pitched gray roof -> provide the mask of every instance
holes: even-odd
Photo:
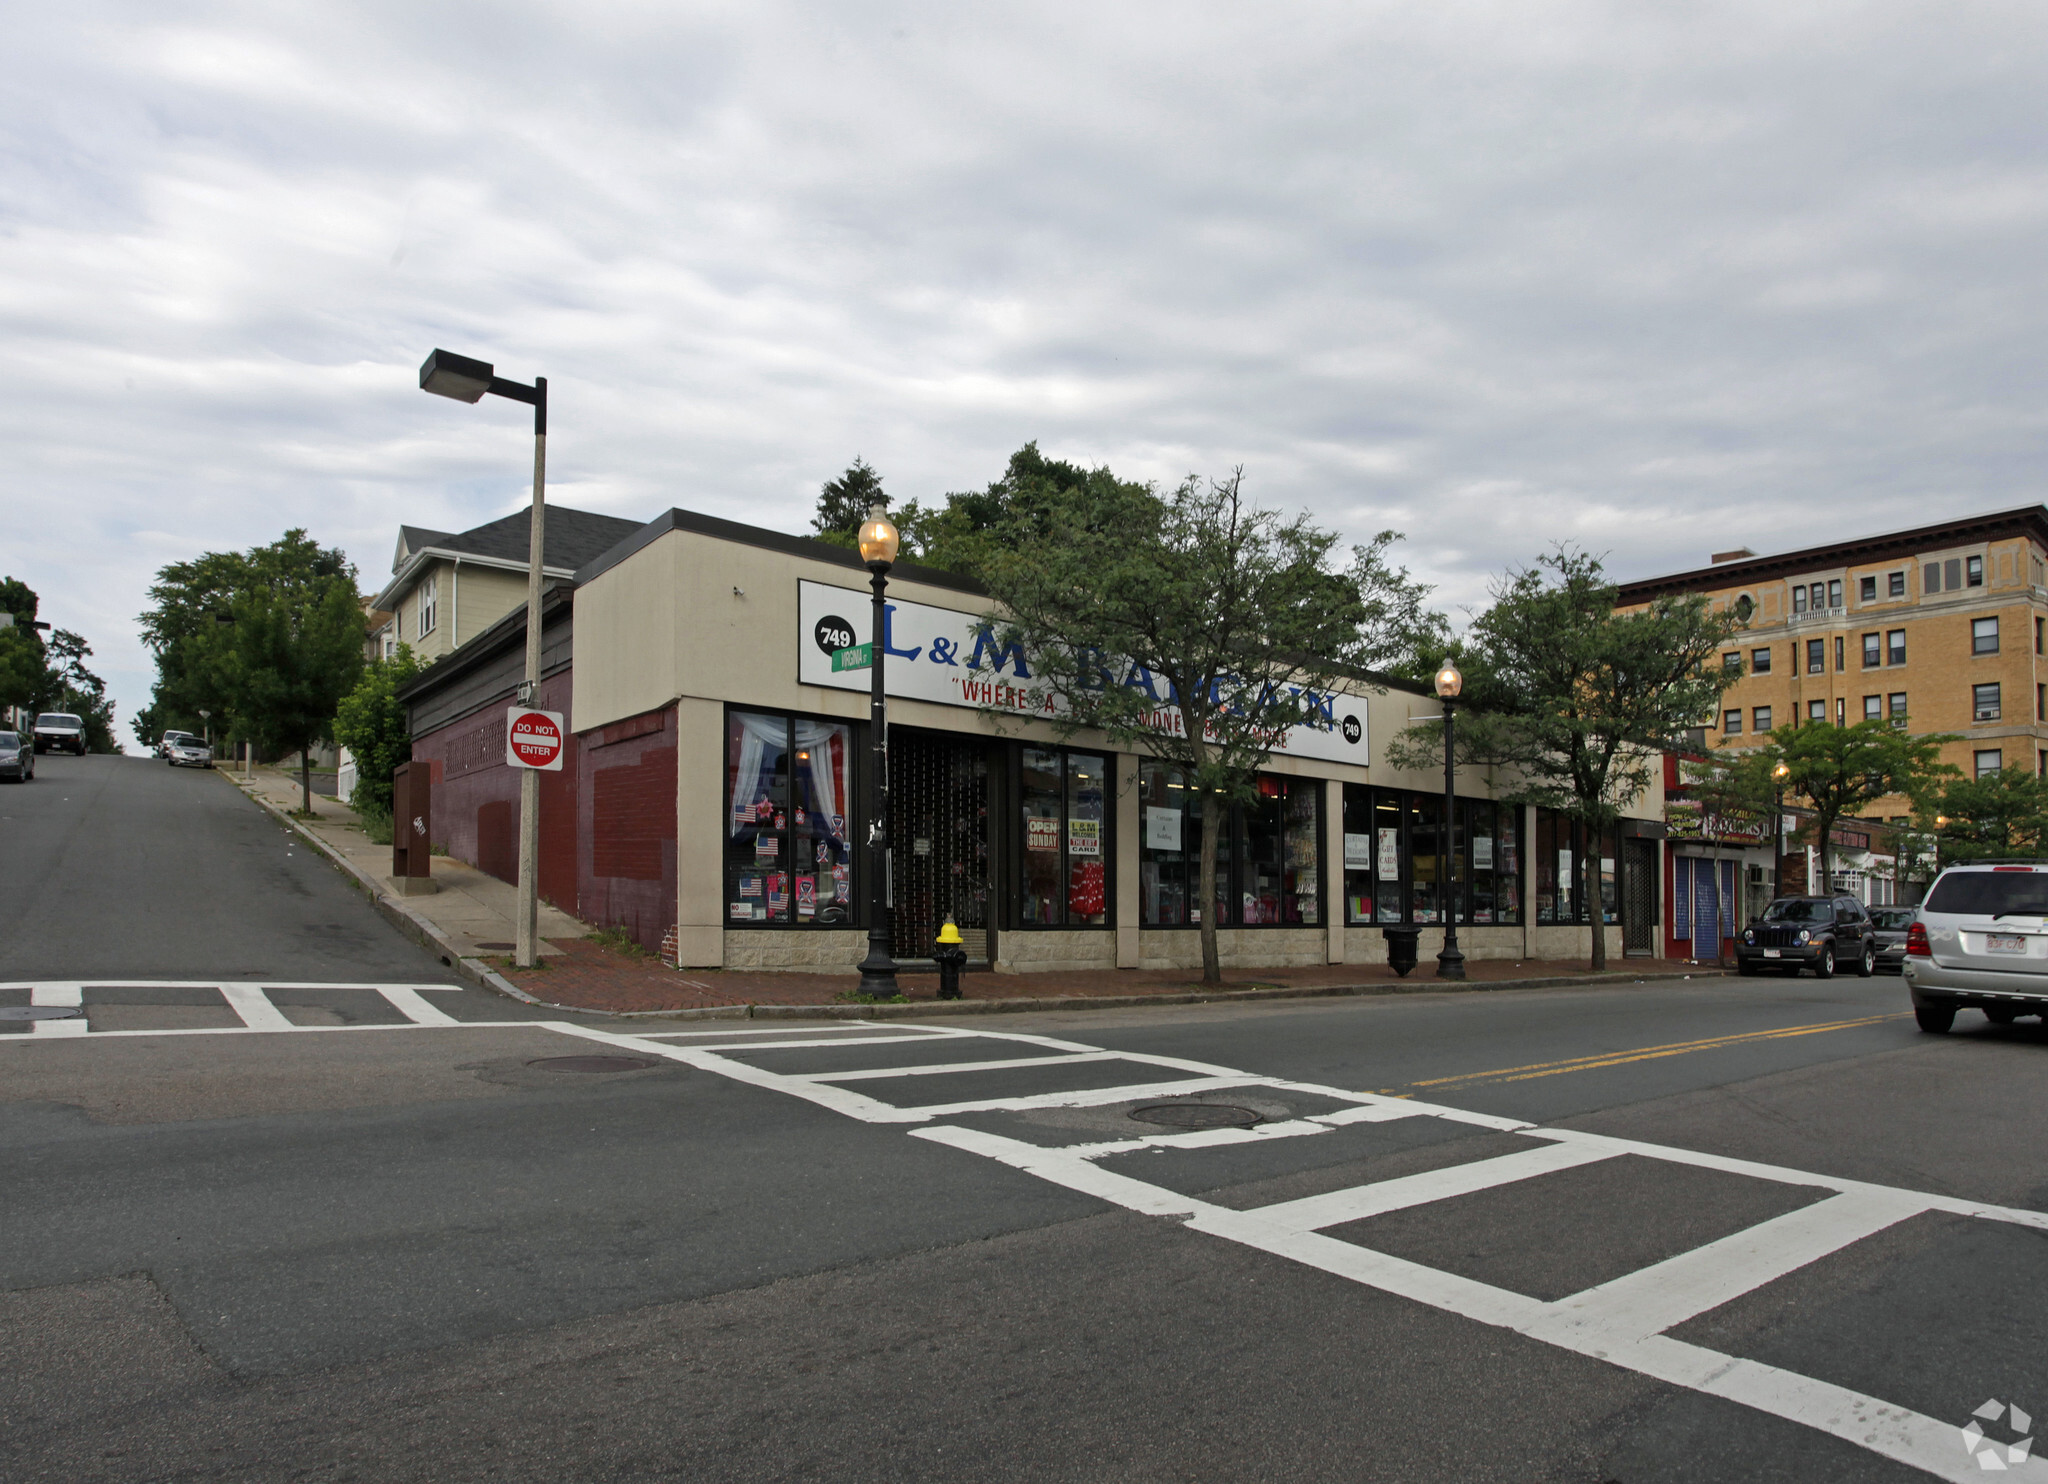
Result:
[[[426,528],[401,525],[391,569],[394,575],[410,555],[425,546],[449,539],[453,534]]]
[[[574,570],[594,560],[642,527],[643,521],[596,514],[550,503],[546,511],[544,568]],[[530,553],[530,511],[524,510],[455,535],[438,537],[429,543],[439,550],[525,563]]]

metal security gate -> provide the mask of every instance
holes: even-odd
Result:
[[[892,923],[895,956],[902,961],[929,960],[940,925],[950,916],[960,928],[971,963],[987,964],[991,956],[990,766],[987,745],[891,729],[890,751],[894,904]]]
[[[1646,839],[1626,837],[1623,841],[1622,913],[1624,954],[1630,956],[1651,956],[1654,952],[1657,895],[1655,843]]]

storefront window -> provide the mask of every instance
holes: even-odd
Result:
[[[1191,835],[1185,775],[1179,769],[1149,761],[1141,766],[1139,810],[1141,831],[1140,866],[1141,921],[1147,926],[1178,927],[1199,921],[1199,910],[1192,907],[1198,873],[1197,841]]]
[[[1445,904],[1441,881],[1448,875],[1460,923],[1515,924],[1521,923],[1519,809],[1489,800],[1457,799],[1458,834],[1447,860],[1438,856],[1442,806],[1440,796],[1346,785],[1344,792],[1344,921],[1355,925],[1441,922]]]
[[[1557,811],[1538,809],[1536,847],[1538,922],[1586,924],[1589,920],[1584,876],[1586,856],[1591,852],[1596,859],[1603,920],[1611,924],[1620,921],[1617,863],[1619,853],[1618,834],[1599,836]]]
[[[1439,851],[1441,801],[1429,795],[1413,794],[1408,797],[1407,819],[1411,858],[1411,875],[1409,895],[1412,922],[1418,924],[1438,923],[1442,900]]]
[[[1020,924],[1026,926],[1101,926],[1107,923],[1106,767],[1103,756],[1026,747],[1021,750],[1020,795],[1022,845]]]
[[[1319,781],[1262,777],[1257,781],[1258,796],[1248,805],[1231,807],[1218,840],[1214,912],[1219,926],[1310,925],[1321,922]],[[1145,833],[1140,852],[1142,923],[1147,926],[1199,925],[1198,892],[1202,821],[1200,805],[1178,768],[1147,762],[1140,771],[1140,811]]]
[[[728,923],[847,926],[852,920],[852,849],[848,815],[852,764],[851,728],[843,723],[734,711],[728,717],[728,828],[724,864]]]

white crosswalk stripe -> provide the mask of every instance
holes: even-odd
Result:
[[[241,1021],[240,1032],[293,1032],[355,1028],[298,1025],[276,1004],[271,992],[282,990],[356,991],[379,997],[411,1025],[451,1026],[463,1024],[426,1000],[426,993],[460,993],[460,986],[288,982],[148,981],[128,980],[105,984],[83,981],[0,984],[0,994],[26,990],[32,1007],[82,1010],[73,1017],[29,1021],[32,1038],[212,1034],[234,1033],[217,1027],[105,1030],[93,1031],[85,991],[96,991],[94,1003],[118,1003],[123,989],[149,991],[166,989],[212,991]],[[29,1038],[0,1036],[0,1041]]]

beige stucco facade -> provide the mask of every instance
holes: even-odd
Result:
[[[799,582],[806,580],[865,593],[868,575],[809,544],[674,511],[585,578],[575,595],[575,675],[571,729],[580,734],[672,706],[678,719],[676,952],[682,966],[851,970],[867,949],[866,931],[854,928],[730,926],[722,850],[728,816],[726,719],[728,706],[866,723],[870,703],[864,693],[799,682]],[[993,967],[998,971],[1199,967],[1198,929],[1140,927],[1138,757],[1114,755],[1113,904],[1108,928],[1016,929],[996,932]],[[1314,926],[1223,928],[1218,933],[1223,962],[1230,968],[1385,961],[1382,931],[1328,920],[1341,917],[1343,787],[1347,782],[1441,793],[1441,771],[1402,771],[1380,760],[1363,767],[1282,754],[1271,759],[1268,772],[1322,782],[1324,921]],[[1061,739],[1048,723],[892,695],[890,725],[985,739],[1085,746],[1089,738]],[[1589,928],[1472,924],[1458,930],[1469,957],[1584,956]],[[1382,758],[1388,741],[1415,720],[1439,714],[1434,697],[1362,685],[1371,757]],[[890,599],[969,613],[984,612],[986,601],[959,587],[903,570],[889,584]],[[1484,771],[1460,771],[1460,796],[1496,797],[1503,781]],[[1521,901],[1533,911],[1533,849],[1524,848]],[[1639,819],[1661,819],[1661,790],[1627,811]],[[1425,957],[1438,951],[1443,929],[1425,926],[1420,947]],[[1523,810],[1521,839],[1533,840],[1533,811]],[[1613,952],[1620,953],[1619,929],[1609,929]]]

